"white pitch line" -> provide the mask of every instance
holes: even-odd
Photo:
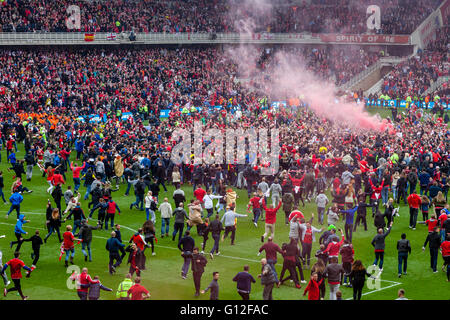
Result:
[[[391,282],[395,284],[389,286],[378,289],[368,292],[362,294],[362,296],[368,295],[373,293],[381,291],[392,287],[400,285],[401,283],[396,282],[387,280],[381,280],[379,281]],[[354,298],[348,298],[345,300],[351,300]]]
[[[249,259],[245,258],[229,256],[224,255],[220,255],[220,256],[232,259],[248,261],[258,263],[261,261]],[[158,245],[158,247],[170,249],[175,250],[179,250],[178,248],[170,247],[166,246]],[[119,225],[122,227],[131,231],[136,232],[138,231],[136,230],[131,228],[124,225]]]
[[[392,285],[375,290],[368,292],[362,294],[362,296],[368,295],[377,292],[402,284],[394,281],[380,279],[380,281],[389,282],[394,284]],[[222,255],[218,256],[231,259],[248,261],[258,263],[261,261],[249,259],[237,257]],[[179,250],[178,248],[170,247],[166,246],[158,245],[158,247],[175,250]],[[25,226],[22,227],[27,228],[31,228],[36,229],[45,230],[47,229],[37,227]],[[134,232],[135,230],[126,226],[122,225],[120,226],[124,228]],[[0,224],[6,225],[15,226],[15,224],[0,222]],[[98,236],[92,236],[95,238],[103,239],[107,239],[109,238]],[[345,300],[352,300],[352,298],[348,298]]]

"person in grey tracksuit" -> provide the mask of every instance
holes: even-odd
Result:
[[[279,180],[276,178],[270,187],[269,190],[271,192],[272,198],[272,202],[275,208],[276,207],[277,207],[279,202],[281,199],[282,188],[280,184],[279,185]]]
[[[318,215],[319,224],[322,225],[323,225],[324,214],[326,205],[329,203],[329,200],[322,190],[321,190],[319,194],[316,198],[317,209]]]
[[[343,185],[347,185],[350,184],[352,178],[354,178],[353,174],[349,171],[347,170],[343,172],[341,176],[342,182]]]

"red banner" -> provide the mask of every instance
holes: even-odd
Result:
[[[410,35],[354,35],[332,34],[316,34],[315,36],[319,37],[324,42],[352,43],[363,43],[386,44],[410,44]]]

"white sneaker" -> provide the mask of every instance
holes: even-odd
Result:
[[[301,280],[302,285],[303,284],[304,284],[308,283],[304,280]]]
[[[383,268],[381,268],[380,271],[380,273],[383,272]]]
[[[416,228],[412,228],[412,230],[416,230]]]
[[[255,227],[257,227],[257,223],[255,221],[254,223]]]
[[[157,254],[154,252],[153,251],[152,256],[155,256]]]
[[[8,285],[12,282],[8,280],[8,281],[5,286],[5,287],[10,286]]]
[[[216,254],[217,256],[220,255],[220,252],[217,252]]]
[[[204,255],[204,251],[202,249],[201,254]]]

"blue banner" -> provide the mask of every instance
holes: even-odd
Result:
[[[125,112],[124,114],[123,112],[121,119],[122,121],[126,121],[129,117],[133,118],[133,116],[131,112]]]
[[[160,116],[158,117],[163,118],[169,118],[169,115],[171,110],[169,109],[162,109],[164,110],[160,110]]]
[[[373,100],[366,99],[365,98],[366,106],[379,107],[395,107],[406,108],[407,102],[404,100],[399,101],[399,105],[397,107],[397,101],[395,100],[379,100],[381,99]],[[434,107],[435,103],[433,102],[429,102],[427,107],[426,103],[422,101],[423,102],[416,102],[418,103],[411,102],[410,104],[412,103],[421,108],[424,108],[431,109]],[[446,109],[449,107],[447,105],[444,101],[440,104]]]

